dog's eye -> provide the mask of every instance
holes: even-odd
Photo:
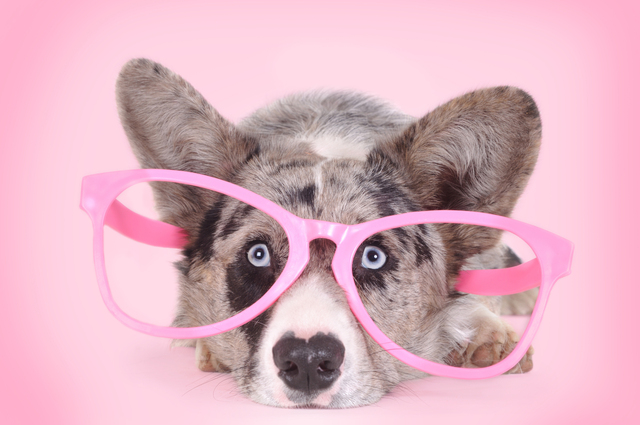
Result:
[[[264,243],[257,243],[250,248],[247,253],[248,259],[251,264],[256,267],[268,267],[270,264],[270,256],[268,248]]]
[[[366,246],[363,252],[361,265],[365,268],[374,270],[379,269],[385,264],[387,257],[385,253],[379,248],[374,246]]]

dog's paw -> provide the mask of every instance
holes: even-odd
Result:
[[[525,373],[530,371],[533,367],[533,362],[532,357],[534,353],[534,350],[532,346],[530,346],[522,359],[511,369],[504,374],[512,374]]]
[[[482,319],[478,321],[475,334],[473,338],[466,346],[451,352],[448,359],[450,364],[456,366],[470,368],[480,368],[490,366],[499,362],[512,352],[519,340],[517,333],[512,329],[510,325],[497,316],[492,314],[482,315]],[[534,352],[533,347],[530,347],[519,363],[506,373],[524,373],[530,371],[533,366],[532,356]]]

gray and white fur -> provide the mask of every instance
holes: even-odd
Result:
[[[190,84],[163,66],[145,59],[134,59],[124,66],[117,82],[117,102],[122,123],[141,167],[191,171],[230,181],[275,202],[299,217],[348,224],[354,224],[404,212],[441,209],[472,210],[508,216],[529,179],[537,158],[542,128],[537,107],[529,94],[510,86],[482,89],[460,96],[416,120],[384,102],[359,93],[322,91],[292,95],[263,108],[236,125],[222,118]],[[311,260],[302,275],[275,304],[247,325],[214,337],[177,343],[196,346],[196,363],[202,370],[232,373],[241,391],[256,402],[283,407],[351,407],[374,403],[401,381],[425,375],[391,357],[368,336],[351,313],[344,293],[335,280],[330,264],[336,245],[321,238],[310,243]],[[355,256],[353,274],[369,313],[383,332],[404,348],[427,359],[465,367],[481,367],[496,363],[513,349],[518,335],[499,317],[500,313],[529,313],[536,293],[504,299],[501,306],[482,297],[458,294],[453,287],[462,267],[502,267],[518,261],[500,242],[500,233],[487,228],[445,224],[415,226],[399,231],[388,231],[369,243],[385,251],[386,263],[378,270],[366,269]],[[256,301],[275,279],[289,254],[285,235],[274,220],[257,210],[206,190],[168,183],[154,183],[153,190],[162,220],[186,229],[190,239],[180,263],[180,297],[175,327],[202,326],[226,318]],[[330,351],[329,359],[312,366],[306,384],[301,385],[281,363],[290,359],[296,349],[313,356]],[[247,257],[257,244],[268,250],[270,263],[257,268]],[[528,371],[532,366],[530,350],[513,372]]]

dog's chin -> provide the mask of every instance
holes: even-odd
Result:
[[[346,395],[339,392],[329,390],[325,392],[308,394],[301,393],[295,394],[282,392],[278,395],[274,394],[268,396],[264,394],[247,394],[253,401],[274,407],[297,409],[338,409],[359,407],[369,405],[375,403],[383,396],[385,392],[381,392],[378,394],[354,394]]]
[[[279,407],[294,408],[307,408],[322,409],[340,407],[333,403],[333,395],[330,390],[328,392],[298,393],[286,392],[284,400],[281,396],[277,398],[281,401],[275,406]]]

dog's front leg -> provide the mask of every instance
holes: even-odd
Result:
[[[201,370],[207,372],[224,372],[225,368],[221,366],[212,354],[207,346],[205,339],[198,339],[196,343],[196,350],[195,354],[196,362],[196,366]]]

